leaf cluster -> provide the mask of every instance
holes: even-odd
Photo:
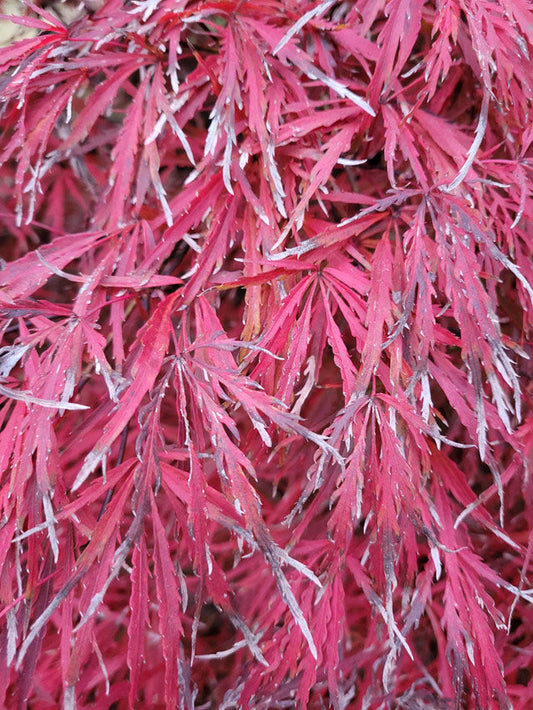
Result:
[[[533,520],[531,338],[533,319],[533,13],[528,0],[323,0],[87,0],[79,7],[26,1],[0,21],[20,26],[15,40],[0,49],[0,640],[0,703],[1,707],[166,708],[528,708],[533,696]]]

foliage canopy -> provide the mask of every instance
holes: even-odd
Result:
[[[0,703],[2,707],[161,708],[528,708],[533,699],[533,517],[531,339],[533,316],[533,14],[528,0],[325,0],[89,0],[66,16],[65,5],[39,6],[27,0],[12,20],[25,31],[0,51],[0,219],[2,260],[0,270]]]

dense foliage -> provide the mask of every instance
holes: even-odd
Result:
[[[529,0],[248,0],[86,0],[79,6],[35,4],[8,4],[17,31],[0,52],[0,506],[0,706],[8,708],[335,708],[529,708],[533,700],[533,443],[531,329],[533,322],[533,12]]]

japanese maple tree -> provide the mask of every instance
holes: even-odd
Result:
[[[10,708],[357,709],[529,708],[533,705],[533,404],[531,331],[533,316],[533,11],[529,0],[86,0],[76,3],[1,2],[3,27],[15,28],[0,50],[0,667],[0,707]]]

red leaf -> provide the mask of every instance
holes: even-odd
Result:
[[[120,405],[118,410],[105,425],[102,434],[95,445],[87,456],[72,486],[72,490],[77,490],[104,458],[111,444],[115,441],[136,411],[147,392],[152,388],[160,369],[167,350],[171,326],[171,315],[180,292],[175,292],[161,302],[152,316],[141,331],[138,350],[134,355],[127,373],[132,378],[132,382],[120,400]],[[114,408],[110,405],[106,409],[106,415]]]
[[[155,580],[158,596],[158,611],[160,622],[160,631],[165,662],[165,701],[167,708],[176,708],[178,696],[178,666],[177,661],[180,656],[180,640],[183,633],[179,612],[181,600],[170,552],[167,537],[157,509],[155,498],[151,496],[151,508],[154,538],[154,551],[153,555]]]
[[[131,673],[130,680],[129,702],[132,706],[137,700],[140,684],[140,678],[145,656],[145,644],[146,634],[149,622],[148,604],[149,600],[148,587],[148,577],[149,573],[147,555],[146,544],[142,536],[139,542],[134,548],[132,559],[132,588],[130,600],[131,617],[128,626],[128,645],[127,662]]]

